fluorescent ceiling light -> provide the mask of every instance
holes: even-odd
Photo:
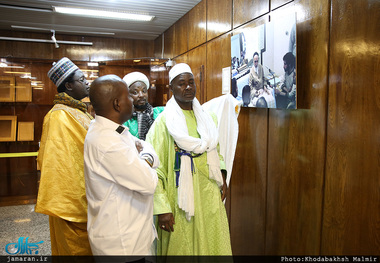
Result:
[[[116,19],[130,20],[145,21],[150,21],[155,17],[153,16],[138,14],[120,12],[116,12],[97,10],[85,9],[79,8],[57,7],[54,6],[54,11],[60,13],[76,15],[85,16],[101,17],[105,18]]]

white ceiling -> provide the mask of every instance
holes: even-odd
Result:
[[[60,34],[65,34],[87,36],[100,36],[120,38],[137,39],[154,40],[180,18],[198,4],[202,0],[80,0],[82,1],[63,0],[59,1],[55,0],[0,0],[0,29],[11,30],[35,32],[48,32],[55,29],[57,41]],[[54,13],[52,6],[76,7],[111,11],[134,12],[156,16],[153,20],[149,22],[126,21],[84,17]],[[27,29],[19,27],[29,27]]]

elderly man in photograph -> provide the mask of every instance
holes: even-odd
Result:
[[[251,88],[251,97],[256,96],[262,93],[263,92],[265,79],[264,78],[264,73],[262,65],[259,62],[259,56],[258,52],[255,52],[253,56],[253,66],[250,70],[249,79],[249,84]]]
[[[84,141],[92,116],[87,113],[87,105],[80,101],[89,95],[89,85],[82,71],[69,59],[64,57],[60,60],[49,70],[48,75],[58,89],[58,94],[55,95],[54,106],[47,114],[44,119],[40,147],[37,160],[41,171],[41,176],[35,212],[49,215],[52,255],[92,255],[87,233],[87,202],[86,198],[83,159],[83,149]]]
[[[225,167],[223,159],[218,152],[218,132],[216,122],[216,116],[205,112],[196,97],[196,89],[194,76],[190,67],[186,64],[181,63],[174,66],[169,73],[170,89],[173,95],[166,105],[165,109],[154,122],[147,136],[147,141],[151,143],[155,149],[161,162],[157,170],[159,180],[154,197],[154,213],[157,217],[158,238],[157,249],[157,255],[231,255],[230,235],[226,211],[223,202],[226,196],[227,187],[225,179]]]

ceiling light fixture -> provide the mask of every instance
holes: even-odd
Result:
[[[59,7],[53,6],[53,10],[58,13],[61,13],[75,15],[86,16],[99,17],[113,19],[131,20],[142,21],[149,21],[153,20],[154,16],[138,14],[129,13],[121,12],[113,12],[109,11],[97,10],[78,8]]]

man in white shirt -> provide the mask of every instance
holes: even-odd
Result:
[[[90,99],[95,111],[96,115],[89,128],[84,145],[84,160],[86,187],[86,195],[88,202],[88,231],[91,248],[94,255],[152,255],[152,244],[157,234],[153,222],[153,197],[158,179],[155,169],[159,164],[158,157],[150,144],[140,140],[130,134],[127,127],[121,125],[131,117],[133,112],[133,101],[129,93],[127,84],[116,75],[107,75],[98,78],[92,83],[90,91]]]

